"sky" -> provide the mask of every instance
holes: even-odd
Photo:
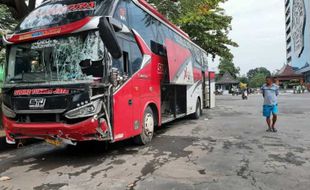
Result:
[[[221,6],[225,9],[227,15],[233,16],[232,27],[233,27],[231,33],[229,34],[232,39],[239,44],[239,48],[231,48],[232,52],[234,55],[234,63],[241,68],[241,74],[246,74],[251,69],[258,67],[265,67],[271,71],[274,71],[281,68],[284,64],[286,59],[286,55],[285,51],[286,47],[285,40],[285,21],[284,0],[230,0]],[[210,63],[210,67],[214,69],[218,63],[216,60],[215,63]]]

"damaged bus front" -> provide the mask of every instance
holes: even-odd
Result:
[[[18,25],[14,34],[6,36],[4,40],[7,50],[7,61],[5,67],[5,78],[3,90],[3,124],[7,137],[7,142],[13,144],[19,139],[30,138],[37,138],[44,139],[53,144],[65,143],[74,144],[78,141],[97,140],[113,140],[111,123],[112,105],[112,94],[118,84],[127,77],[120,77],[117,71],[113,72],[112,65],[113,59],[119,59],[122,55],[115,34],[115,30],[121,30],[123,26],[109,17],[116,2],[108,0],[93,1],[85,0],[52,0],[45,2],[30,14]]]

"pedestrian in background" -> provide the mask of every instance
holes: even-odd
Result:
[[[267,132],[277,132],[277,130],[275,127],[278,117],[278,102],[277,98],[279,94],[279,86],[275,84],[272,77],[268,76],[267,78],[266,76],[266,84],[263,85],[261,89],[262,94],[264,98],[263,112],[263,116],[266,117],[266,121],[268,126]],[[273,116],[271,121],[271,115]]]

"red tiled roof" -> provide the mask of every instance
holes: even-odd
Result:
[[[284,65],[282,69],[276,74],[277,77],[290,76],[303,76],[300,74],[296,73],[296,71],[294,71],[293,67],[289,66],[291,65],[285,64],[287,65]]]

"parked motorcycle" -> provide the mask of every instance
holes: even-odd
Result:
[[[243,100],[247,100],[248,98],[248,94],[247,90],[244,90],[242,93],[242,98]]]

